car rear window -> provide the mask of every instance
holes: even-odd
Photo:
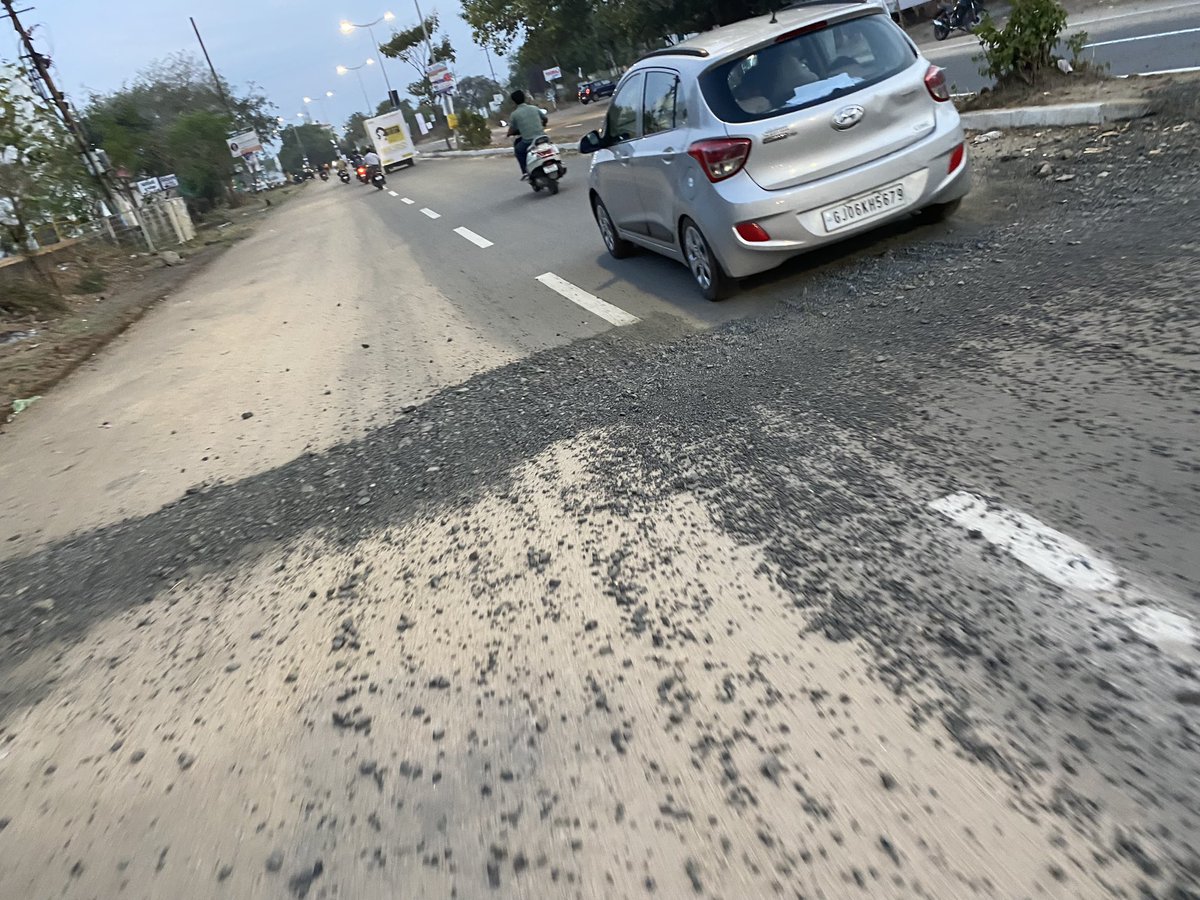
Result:
[[[722,63],[705,72],[700,79],[702,92],[716,115],[724,121],[734,123],[755,121],[790,112],[855,92],[901,72],[915,61],[916,53],[887,16],[874,14],[826,25],[819,25],[779,39],[776,43]]]

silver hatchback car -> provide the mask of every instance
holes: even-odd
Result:
[[[581,142],[580,151],[592,154],[589,198],[608,252],[620,259],[640,245],[685,263],[705,297],[715,300],[727,295],[736,279],[765,271],[800,253],[921,210],[936,216],[952,210],[969,189],[970,178],[962,128],[941,70],[922,57],[914,43],[892,22],[882,3],[815,0],[777,13],[729,25],[644,56],[624,75],[611,102],[603,134],[592,132]]]

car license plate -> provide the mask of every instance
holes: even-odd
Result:
[[[903,183],[895,183],[826,208],[820,211],[826,232],[832,232],[884,215],[907,205]]]

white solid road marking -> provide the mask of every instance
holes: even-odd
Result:
[[[589,293],[552,273],[546,273],[537,277],[538,281],[581,307],[615,325],[619,326],[630,325],[639,322],[639,318]]]
[[[1091,591],[1112,590],[1121,580],[1112,564],[1092,552],[1086,545],[1022,512],[1001,507],[990,508],[984,499],[968,492],[959,492],[931,501],[929,507],[969,530],[977,531],[990,542],[1002,548],[1025,565],[1057,584]]]
[[[464,227],[459,227],[454,229],[455,233],[466,239],[480,248],[485,248],[493,246],[493,242]]]
[[[390,196],[394,197],[398,197],[398,195],[395,191],[389,190],[388,192]]]
[[[1200,71],[1200,66],[1187,67],[1163,70],[1133,73],[1115,76],[1116,78],[1125,79],[1133,77],[1147,77],[1188,73]]]
[[[436,219],[440,218],[440,214],[428,208],[422,208],[420,211],[421,213],[431,219]]]
[[[400,198],[402,202],[408,205],[413,205],[414,201],[412,199],[405,197]]]
[[[1091,43],[1083,45],[1083,49],[1088,49],[1092,48],[1139,41],[1169,37],[1200,32],[1200,27],[1189,28],[1152,34],[1110,40]]]

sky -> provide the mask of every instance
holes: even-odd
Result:
[[[90,92],[114,91],[152,61],[182,49],[200,58],[200,49],[188,18],[194,16],[217,71],[238,90],[255,81],[289,122],[305,109],[304,97],[318,98],[309,108],[314,120],[331,121],[340,128],[352,112],[364,110],[365,100],[356,74],[337,75],[337,65],[354,66],[375,54],[366,29],[344,36],[339,29],[340,20],[369,23],[391,10],[397,18],[374,27],[379,42],[385,42],[394,26],[407,27],[418,22],[413,0],[351,0],[139,0],[29,0],[21,6],[35,8],[20,17],[27,28],[36,25],[35,46],[51,57],[59,86],[80,107]],[[458,0],[418,0],[425,16],[436,11],[457,52],[456,74],[460,77],[490,73],[484,51],[472,43]],[[372,109],[387,96],[385,82],[378,63],[360,70]],[[383,58],[391,84],[402,93],[417,74],[405,62]],[[6,22],[0,22],[0,60],[16,60],[17,37]],[[503,82],[508,60],[492,59]]]

